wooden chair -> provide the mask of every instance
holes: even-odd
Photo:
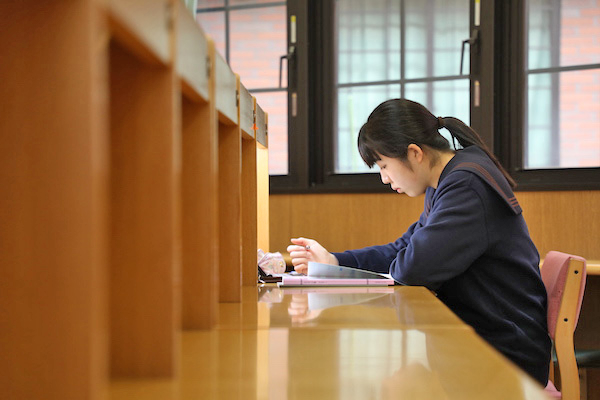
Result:
[[[561,380],[561,391],[557,390],[553,382],[554,378],[554,368],[551,361],[549,381],[545,392],[553,398],[569,400],[579,400],[580,392],[578,370],[575,355],[573,338],[579,317],[586,281],[586,260],[580,257],[551,250],[546,256],[541,269],[542,278],[548,294],[548,331],[554,343]]]

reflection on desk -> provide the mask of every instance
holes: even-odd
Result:
[[[169,382],[123,382],[112,384],[111,400],[122,400],[135,398],[186,399],[312,399],[408,399],[413,400],[428,399],[499,399],[546,399],[544,393],[534,381],[511,365],[495,351],[467,329],[448,329],[438,328],[389,330],[365,329],[307,329],[301,328],[258,330],[218,330],[206,332],[187,333],[183,335],[183,356],[180,379]]]
[[[412,400],[449,399],[474,400],[499,399],[547,399],[542,389],[534,380],[509,362],[456,317],[427,289],[414,287],[394,287],[392,291],[376,292],[353,290],[349,292],[324,290],[292,293],[275,288],[266,288],[245,294],[242,304],[220,304],[220,313],[238,310],[234,317],[227,315],[228,320],[212,331],[186,332],[182,333],[180,372],[177,379],[158,381],[122,381],[111,384],[110,398],[114,400],[147,399],[181,400],[202,399],[312,399],[408,399]],[[319,313],[308,320],[296,321],[292,319],[298,309]]]
[[[362,327],[397,328],[417,325],[424,326],[434,326],[439,324],[459,326],[465,326],[463,322],[457,317],[427,289],[423,287],[367,287],[353,288],[349,287],[311,288],[287,288],[265,287],[259,289],[259,313],[268,314],[261,327]]]

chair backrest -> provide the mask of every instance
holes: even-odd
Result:
[[[555,251],[550,251],[545,257],[541,271],[542,279],[546,288],[548,297],[548,331],[554,342],[561,379],[561,386],[562,398],[566,400],[574,400],[579,399],[579,382],[578,371],[574,352],[573,335],[577,325],[585,289],[586,275],[586,260],[581,257]]]

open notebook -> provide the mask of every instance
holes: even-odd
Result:
[[[319,263],[310,261],[308,264],[308,272],[306,276],[284,276],[278,285],[283,287],[296,286],[391,286],[396,283],[389,274],[380,274],[373,272],[349,267]]]

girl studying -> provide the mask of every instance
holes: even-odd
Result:
[[[348,266],[383,273],[390,273],[395,280],[406,285],[424,286],[435,292],[440,300],[495,348],[545,386],[548,380],[551,342],[548,335],[546,318],[547,300],[539,269],[539,255],[531,239],[519,204],[513,192],[514,182],[475,131],[456,118],[435,116],[421,104],[405,99],[387,100],[375,108],[359,132],[358,147],[362,158],[369,167],[379,166],[382,183],[390,185],[394,191],[413,197],[425,194],[424,209],[419,219],[395,242],[332,254],[313,239],[295,238],[288,248],[296,272],[306,273],[308,261]],[[439,133],[444,128],[451,134],[453,146]]]

